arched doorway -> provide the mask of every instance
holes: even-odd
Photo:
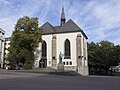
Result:
[[[42,68],[46,68],[47,66],[47,45],[45,41],[43,41],[42,44],[42,57],[39,63],[39,67]]]

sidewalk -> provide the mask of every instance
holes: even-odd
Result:
[[[68,76],[81,76],[81,75],[73,71],[68,71],[60,72],[55,69],[46,68],[48,69],[44,68],[40,69],[42,68],[37,68],[39,69],[25,70],[10,70],[0,69],[0,73],[2,73],[7,72],[5,73],[9,72],[7,73],[12,72],[19,72],[28,73],[32,73],[45,74],[59,75]],[[90,75],[87,77],[116,77],[120,78],[120,73],[114,73],[113,76],[103,75]]]
[[[34,73],[47,74],[57,75],[70,76],[81,76],[81,75],[73,71],[66,71],[62,72],[56,71],[46,71],[42,70],[44,71],[38,70],[18,70],[15,72],[21,72],[30,73]]]
[[[38,68],[38,69],[24,70],[10,70],[0,69],[0,72],[9,72],[7,73],[12,72],[16,72],[29,73],[33,73],[46,74],[58,75],[69,76],[81,76],[81,75],[73,71],[66,71],[62,72],[58,71],[55,69],[42,69]]]

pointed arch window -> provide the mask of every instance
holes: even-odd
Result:
[[[71,57],[71,52],[70,45],[70,41],[67,39],[66,38],[64,45],[64,58],[66,59],[70,59]]]
[[[42,56],[43,58],[47,57],[47,45],[45,41],[43,41],[42,44]]]

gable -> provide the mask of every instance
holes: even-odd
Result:
[[[65,32],[80,32],[80,29],[71,19],[69,20],[63,25],[58,28],[55,28],[58,33],[60,32],[64,33]]]
[[[55,32],[54,28],[53,27],[50,23],[46,22],[46,23],[41,26],[41,27],[43,30],[43,34],[51,34]]]
[[[64,25],[60,26],[53,26],[49,23],[47,22],[40,27],[43,28],[43,35],[49,34],[53,34],[66,33],[79,32],[81,32],[87,40],[88,38],[81,28],[80,29],[78,25],[76,25],[71,19],[67,21]]]

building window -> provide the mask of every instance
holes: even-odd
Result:
[[[3,54],[6,55],[6,53]]]
[[[65,65],[65,62],[62,63]]]
[[[79,59],[81,56],[78,56]]]
[[[68,62],[66,62],[66,65],[68,65]]]
[[[71,42],[67,39],[65,40],[64,49],[64,58],[66,59],[70,59],[71,57],[71,56],[70,43]]]
[[[43,58],[47,57],[47,45],[45,41],[43,41],[42,44],[42,58]]]
[[[7,50],[6,46],[4,49]]]
[[[4,35],[4,33],[1,34]]]
[[[70,65],[72,65],[72,62],[70,62]]]
[[[53,60],[55,60],[55,57],[53,57]]]
[[[49,61],[49,66],[51,63],[51,61]]]

